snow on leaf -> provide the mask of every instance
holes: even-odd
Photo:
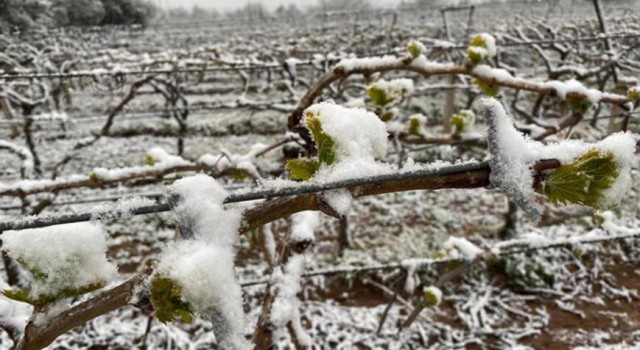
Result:
[[[7,250],[12,257],[23,263],[26,268],[32,272],[34,280],[28,296],[30,300],[42,303],[85,293],[101,287],[116,274],[116,266],[107,261],[106,254],[107,249],[105,235],[102,227],[94,223],[76,223],[45,228],[16,231],[8,231],[3,234],[3,249]]]

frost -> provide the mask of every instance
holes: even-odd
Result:
[[[171,245],[162,255],[156,272],[175,281],[182,287],[182,298],[198,313],[208,315],[214,326],[214,330],[220,348],[239,349],[250,348],[243,335],[245,320],[242,304],[242,291],[234,276],[234,251],[233,246],[241,220],[241,213],[237,210],[223,210],[222,204],[227,194],[223,187],[212,178],[202,173],[175,182],[169,190],[175,199],[176,194],[179,198],[173,209],[179,218],[180,228],[184,239]]]
[[[18,260],[35,275],[30,294],[36,298],[43,296],[54,296],[66,290],[79,290],[94,285],[101,285],[109,281],[117,272],[115,265],[107,261],[106,254],[107,248],[105,234],[101,226],[94,223],[76,223],[43,228],[4,232],[3,237],[3,249],[7,250],[12,257]]]

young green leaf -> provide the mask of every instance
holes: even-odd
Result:
[[[292,180],[305,181],[311,178],[316,173],[320,166],[320,163],[316,160],[303,159],[298,158],[296,159],[289,159],[285,165],[285,168],[290,171],[290,179]]]
[[[406,48],[410,56],[414,59],[418,57],[423,53],[424,45],[416,40],[412,40],[407,44]]]
[[[492,97],[494,97],[498,95],[498,89],[496,86],[489,84],[482,80],[475,78],[477,79],[473,79],[473,83],[477,85],[480,90],[486,95]]]
[[[383,89],[377,86],[374,85],[367,88],[367,94],[374,104],[375,105],[379,107],[382,107],[386,105],[392,101],[392,99],[388,97],[386,91]]]
[[[430,286],[423,289],[424,304],[428,307],[431,306],[436,306],[441,303],[442,299],[442,291],[438,288],[434,286]]]
[[[410,135],[423,136],[421,129],[421,125],[420,121],[416,118],[411,118],[410,117],[409,122],[408,132]]]
[[[544,192],[551,202],[555,205],[559,203],[565,204],[570,203],[575,203],[599,209],[603,208],[602,201],[604,197],[604,192],[614,184],[619,174],[618,168],[612,154],[608,153],[603,154],[595,150],[591,150],[580,157],[571,164],[566,164],[561,166],[548,176],[544,184]]]
[[[591,108],[592,104],[587,98],[569,98],[568,100],[569,106],[570,104],[571,109],[577,113],[583,114],[585,113]]]
[[[171,279],[157,274],[153,276],[150,287],[150,298],[155,310],[156,317],[162,322],[172,322],[179,321],[185,323],[189,323],[193,321],[193,315],[189,304],[182,299],[182,288]]]
[[[152,156],[148,154],[144,156],[143,163],[145,165],[152,166],[157,162],[155,158]]]
[[[308,113],[305,118],[307,125],[308,129],[311,131],[313,139],[314,139],[318,153],[318,160],[321,164],[332,165],[336,160],[335,144],[332,138],[322,130],[321,124],[319,120],[314,117],[312,113]]]

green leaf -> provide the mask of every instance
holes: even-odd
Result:
[[[479,34],[476,34],[470,39],[469,46],[474,47],[481,47],[487,49],[487,44],[483,36]]]
[[[640,102],[640,88],[636,87],[632,87],[634,88],[629,88],[627,91],[627,99],[632,102],[636,103]]]
[[[423,46],[418,41],[412,40],[407,44],[406,48],[412,59],[414,59],[420,56],[423,52],[422,53],[422,48]]]
[[[23,259],[21,258],[17,258],[16,261],[26,269],[32,276],[35,280],[44,281],[48,276],[49,275],[28,263]]]
[[[43,294],[34,298],[28,290],[18,290],[14,291],[10,290],[5,290],[1,293],[7,297],[14,300],[27,303],[36,306],[42,306],[49,303],[55,302],[55,301],[80,295],[85,294],[104,287],[104,283],[100,282],[77,288],[66,288],[61,290],[54,294]]]
[[[421,129],[420,121],[416,118],[411,118],[410,117],[409,122],[408,132],[410,135],[423,136]]]
[[[487,52],[483,50],[489,50],[485,38],[479,34],[475,34],[471,39],[469,43],[469,47],[467,49],[467,55],[470,62],[474,65],[481,63],[485,58],[481,52]]]
[[[149,289],[151,301],[155,309],[155,316],[162,322],[172,322],[179,321],[185,323],[189,323],[193,321],[193,314],[190,305],[182,299],[182,288],[175,282],[171,279],[161,275],[157,274],[153,276]]]
[[[455,129],[455,133],[458,134],[462,133],[464,130],[465,123],[464,118],[465,117],[460,114],[455,114],[451,116],[450,120],[453,125],[454,125]]]
[[[309,179],[316,173],[320,166],[320,164],[317,160],[301,159],[289,159],[284,167],[290,171],[290,179],[293,180],[305,181]]]
[[[237,169],[239,170],[234,171],[232,175],[232,177],[234,180],[241,181],[245,180],[251,177],[248,171],[241,169]]]
[[[93,172],[89,174],[89,180],[92,182],[99,182],[101,181],[98,175],[94,172]]]
[[[591,107],[592,105],[591,101],[590,101],[586,98],[578,98],[572,97],[568,99],[568,102],[573,111],[582,114],[586,113]]]
[[[10,299],[17,301],[31,304],[30,294],[28,290],[3,290],[2,293],[4,296]]]
[[[474,65],[476,65],[482,62],[483,58],[483,56],[476,50],[472,48],[468,48],[467,51],[467,55],[469,59],[470,62]]]
[[[604,192],[614,184],[619,174],[617,166],[612,154],[608,153],[602,154],[596,150],[591,150],[583,155],[574,162],[570,164],[562,165],[547,177],[544,186],[544,192],[550,201],[555,205],[559,203],[565,204],[570,203],[574,203],[592,207],[598,209],[605,209],[602,201],[604,197]]]
[[[388,97],[386,91],[374,85],[367,88],[367,94],[374,104],[375,105],[379,107],[382,107],[386,105],[391,102],[392,102],[392,99]]]
[[[157,162],[155,158],[153,156],[146,154],[143,160],[143,164],[145,165],[152,166]]]
[[[395,116],[395,112],[393,110],[389,110],[385,112],[379,117],[381,121],[386,122],[390,121]]]
[[[498,89],[496,86],[489,84],[482,80],[475,78],[474,80],[473,78],[473,83],[477,85],[480,90],[486,95],[492,97],[494,97],[498,95]]]
[[[319,120],[314,117],[312,113],[308,113],[305,118],[308,128],[311,132],[317,148],[318,152],[318,160],[321,164],[332,165],[336,160],[335,143],[331,137],[322,130],[321,124]]]
[[[440,305],[442,292],[436,287],[431,286],[423,289],[423,297],[424,305],[428,307],[431,306],[435,306],[439,304]]]

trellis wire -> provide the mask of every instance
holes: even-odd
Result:
[[[223,67],[215,67],[175,69],[135,70],[86,72],[82,71],[65,73],[32,73],[10,74],[0,74],[0,79],[6,80],[23,79],[60,78],[77,78],[103,76],[151,75],[190,73],[201,73],[223,71],[262,70],[281,68],[284,63],[270,64],[251,66]],[[639,38],[640,34],[617,34],[617,35],[586,37],[569,39],[535,40],[519,42],[510,42],[497,44],[498,47],[514,47],[538,45],[542,44],[565,43],[600,41],[610,39],[618,39]],[[468,45],[464,44],[458,44],[456,45],[440,45],[425,46],[429,49],[436,50],[453,50],[466,49]],[[298,66],[309,66],[314,65],[314,62],[307,61],[295,64]],[[402,51],[398,49],[387,52],[389,53],[396,53]],[[338,59],[330,59],[327,61],[338,61]]]
[[[399,269],[406,269],[410,264],[418,269],[422,269],[438,265],[448,264],[454,262],[466,262],[470,261],[463,258],[440,258],[438,259],[418,259],[414,262],[409,263],[405,262],[399,262],[388,264],[380,264],[361,266],[347,266],[325,269],[320,269],[303,273],[300,277],[309,278],[320,276],[347,274],[355,274],[378,271],[387,271]],[[495,257],[499,257],[545,250],[565,248],[577,245],[588,245],[603,244],[631,239],[632,240],[640,239],[640,232],[635,232],[609,236],[607,237],[562,239],[555,242],[551,242],[542,245],[529,243],[529,246],[519,246],[519,249],[505,250],[499,250],[492,255]],[[266,278],[244,281],[239,283],[244,287],[267,284],[270,280]],[[501,243],[508,247],[509,241]]]
[[[428,169],[343,180],[323,183],[301,184],[297,186],[292,186],[277,188],[259,189],[252,191],[239,191],[226,197],[224,201],[225,204],[299,195],[360,186],[372,184],[380,184],[388,181],[409,180],[423,178],[429,176],[442,176],[481,170],[489,170],[488,162],[480,162],[448,166],[435,169]],[[113,217],[127,215],[140,215],[166,212],[170,210],[169,203],[159,203],[154,205],[142,206],[125,211],[120,209],[93,213],[89,212],[63,215],[25,218],[13,221],[0,221],[0,232],[8,230],[17,230],[88,221],[103,216]]]

